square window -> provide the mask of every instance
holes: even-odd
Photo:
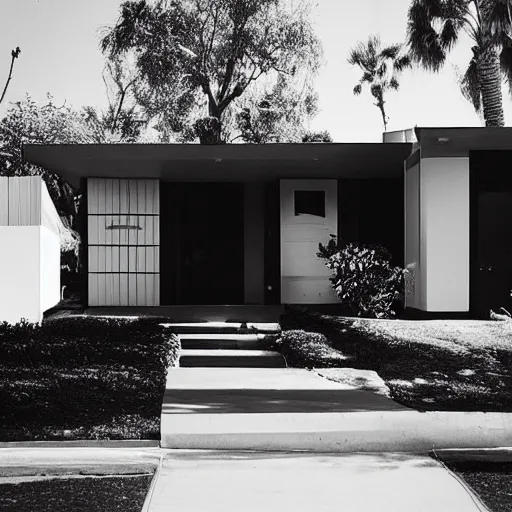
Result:
[[[306,214],[317,216],[325,218],[325,191],[317,191],[297,190],[294,192],[295,198],[294,196],[295,201],[294,212],[295,216]]]

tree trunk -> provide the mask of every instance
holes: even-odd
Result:
[[[502,95],[501,82],[501,74],[498,54],[495,48],[489,47],[482,50],[478,56],[477,65],[482,97],[483,113],[486,127],[504,127],[504,119]]]
[[[377,102],[376,105],[379,109],[381,113],[384,126],[384,131],[387,131],[387,117],[386,117],[384,105],[385,103],[383,99],[383,97],[380,97]]]
[[[378,105],[379,109],[380,109],[383,121],[384,126],[384,130],[386,133],[387,129],[387,120],[384,107],[384,102],[380,102]]]

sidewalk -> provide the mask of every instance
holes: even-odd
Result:
[[[302,451],[325,452],[426,452],[434,448],[489,448],[512,445],[512,414],[468,412],[432,412],[422,413],[402,406],[383,395],[326,379],[309,370],[285,368],[175,368],[169,370],[161,417],[161,447],[176,449]]]
[[[438,463],[429,457],[395,453],[363,454],[260,453],[248,452],[172,451],[165,455],[150,502],[148,512],[204,512],[231,512],[242,510],[249,512],[296,510],[359,512],[477,512],[485,510],[477,498],[468,491]]]

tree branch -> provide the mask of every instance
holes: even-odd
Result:
[[[14,50],[12,50],[11,54],[12,58],[10,68],[9,75],[7,80],[1,97],[0,98],[0,105],[4,99],[6,93],[10,82],[12,78],[12,74],[14,65],[14,61],[18,58],[21,52],[20,48],[18,47]]]

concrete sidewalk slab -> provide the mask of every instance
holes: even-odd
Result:
[[[426,452],[434,448],[489,448],[512,445],[512,414],[467,412],[431,412],[423,413],[401,406],[385,396],[320,377],[316,373],[301,369],[191,368],[180,368],[169,370],[161,417],[161,447],[177,449],[199,449],[285,451],[296,450],[327,452],[378,452],[383,451]]]
[[[483,510],[477,498],[471,495],[438,463],[429,457],[394,453],[368,454],[332,454],[326,455],[298,453],[208,452],[195,451],[191,452],[170,452],[165,456],[149,507],[149,512],[202,512],[206,510],[212,512],[251,511],[314,510],[318,512],[340,510],[344,512],[433,512],[477,512]]]

